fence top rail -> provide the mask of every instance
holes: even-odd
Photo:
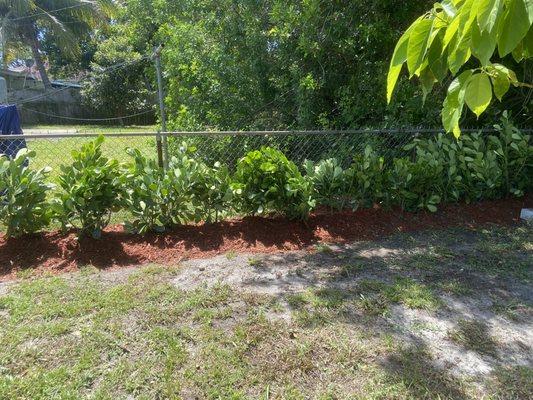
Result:
[[[162,137],[215,136],[277,136],[300,135],[314,135],[349,134],[373,134],[377,135],[382,134],[399,134],[403,133],[414,134],[429,134],[444,133],[444,129],[431,129],[416,128],[412,129],[358,129],[336,130],[296,130],[274,131],[261,130],[255,131],[184,131],[162,132],[123,132],[101,133],[78,133],[66,132],[42,133],[22,135],[0,135],[0,140],[34,139],[85,138],[97,137],[101,135],[105,137],[143,137],[141,136]],[[477,129],[463,129],[462,131],[466,133],[479,131],[487,133],[498,131],[494,128],[481,128]],[[532,133],[533,129],[519,129],[527,133]]]

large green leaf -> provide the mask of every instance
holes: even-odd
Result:
[[[457,34],[459,27],[460,19],[456,16],[450,23],[447,28],[443,40],[443,49],[446,49],[457,35]]]
[[[427,52],[427,49],[431,35],[433,26],[433,19],[423,18],[417,22],[411,31],[407,47],[407,64],[410,75],[413,76],[418,70],[422,63]]]
[[[505,14],[499,25],[500,31],[499,29],[498,51],[501,58],[512,52],[515,48],[522,40],[526,35],[531,25],[529,19],[528,9],[524,1],[526,0],[509,0]]]
[[[525,4],[527,9],[529,20],[530,25],[533,24],[533,0],[525,0]]]
[[[471,47],[473,55],[478,59],[483,66],[488,65],[493,54],[496,47],[496,40],[495,36],[488,31],[480,31],[477,23],[472,24],[472,36]]]
[[[501,69],[493,68],[491,72],[491,79],[495,96],[501,101],[504,95],[506,94],[510,87],[510,83],[508,75],[503,71]]]
[[[483,31],[492,32],[494,27],[496,26],[497,19],[501,12],[503,7],[503,0],[479,0],[478,9],[478,13],[477,17],[480,30]]]
[[[421,71],[419,79],[422,86],[423,96],[423,102],[424,104],[427,96],[431,91],[436,81],[435,77],[430,68],[426,67]]]
[[[429,67],[433,73],[437,80],[441,81],[446,76],[448,69],[447,64],[447,60],[446,56],[442,54],[443,40],[445,32],[442,29],[436,36],[431,45],[428,51],[427,56]]]
[[[390,64],[387,80],[387,102],[390,103],[394,89],[396,85],[398,77],[401,71],[403,63],[407,60],[407,48],[411,31],[413,26],[417,23],[418,19],[411,26],[401,37],[398,42],[395,48]]]
[[[529,29],[528,33],[524,39],[524,56],[528,58],[533,58],[533,24]]]
[[[468,34],[462,37],[456,36],[450,45],[448,52],[448,64],[450,71],[455,75],[465,63],[470,59],[471,55],[471,36],[472,35]],[[460,43],[456,43],[457,40]]]
[[[470,30],[476,19],[479,7],[479,3],[478,0],[466,0],[461,9],[460,20],[459,33],[463,36],[469,34]]]
[[[447,132],[453,132],[457,138],[460,134],[459,121],[461,117],[464,104],[464,100],[466,87],[472,75],[472,70],[467,70],[460,74],[450,85],[445,99],[443,104],[443,108],[441,114],[443,126]]]
[[[466,88],[465,97],[465,101],[467,105],[478,117],[486,110],[492,99],[492,86],[489,77],[483,73],[478,73],[471,77]]]
[[[505,65],[495,63],[491,65],[491,69],[496,69],[503,72],[508,78],[511,83],[513,84],[517,84],[518,80],[516,75],[514,71],[504,66]]]
[[[455,17],[456,13],[457,13],[457,9],[451,0],[445,0],[440,3],[438,3],[442,8],[446,15],[451,18]]]

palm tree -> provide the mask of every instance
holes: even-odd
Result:
[[[15,41],[31,48],[32,54],[45,88],[50,88],[51,84],[44,63],[40,46],[40,41],[48,35],[53,35],[60,49],[67,54],[76,54],[80,51],[78,39],[98,27],[102,27],[108,24],[110,16],[116,8],[116,2],[112,0],[0,0],[0,19],[2,23],[2,38],[5,46],[9,46],[8,40]]]

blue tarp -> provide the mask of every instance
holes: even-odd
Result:
[[[20,122],[19,114],[15,105],[0,105],[0,135],[19,135],[23,134]],[[0,154],[4,154],[12,158],[15,156],[20,149],[27,147],[24,139],[15,139],[13,140],[0,140]]]

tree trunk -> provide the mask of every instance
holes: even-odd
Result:
[[[35,62],[43,83],[46,90],[52,86],[46,71],[42,57],[39,50],[39,43],[37,38],[37,34],[35,30],[33,30],[30,40],[30,45],[32,50],[33,56]]]

